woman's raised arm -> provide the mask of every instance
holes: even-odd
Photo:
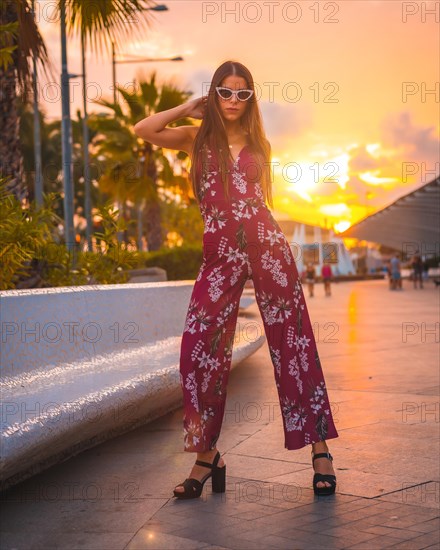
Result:
[[[171,149],[180,150],[189,153],[191,152],[193,142],[198,130],[198,126],[182,126],[174,128],[166,128],[167,124],[186,117],[198,118],[202,118],[204,113],[205,98],[197,98],[186,103],[167,110],[156,113],[139,121],[133,128],[137,136],[157,146]]]

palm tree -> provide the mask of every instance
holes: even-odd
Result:
[[[42,172],[43,182],[43,186],[46,192],[56,192],[59,186],[58,182],[62,166],[61,151],[61,123],[59,119],[52,122],[48,122],[44,111],[39,109],[38,114],[40,121],[41,149],[42,164],[44,168]],[[28,193],[28,198],[29,202],[35,199],[34,177],[35,167],[34,120],[33,105],[19,98],[18,105],[18,115],[20,122],[20,144],[23,161],[24,171],[24,177],[23,181]],[[62,216],[62,210],[58,214]]]
[[[138,210],[142,209],[142,226],[144,226],[149,250],[158,250],[163,244],[161,217],[161,193],[164,189],[173,190],[179,195],[188,196],[189,180],[184,176],[176,176],[170,163],[162,148],[153,149],[152,144],[136,137],[133,128],[138,121],[154,113],[172,108],[188,100],[193,92],[181,91],[172,84],[163,84],[159,89],[156,83],[156,71],[146,80],[134,81],[133,92],[129,92],[121,87],[117,87],[124,101],[124,109],[118,104],[105,100],[97,100],[96,103],[112,110],[112,115],[95,115],[91,120],[91,127],[102,131],[93,142],[95,158],[103,160],[103,175],[99,182],[101,189],[108,193],[112,193],[116,201],[122,205],[128,200],[134,203]],[[175,122],[175,126],[193,123],[190,119],[182,119]],[[187,158],[186,153],[180,152],[176,156],[178,162]],[[138,226],[138,243],[140,235]]]
[[[27,191],[24,180],[23,167],[23,161],[20,147],[17,96],[17,88],[22,97],[27,98],[30,88],[32,76],[32,70],[30,61],[34,55],[38,59],[45,75],[54,79],[53,66],[50,61],[46,47],[31,12],[31,7],[27,0],[1,0],[0,5],[0,39],[2,50],[0,69],[0,92],[1,96],[0,125],[2,132],[0,143],[0,177],[8,177],[7,191],[13,193],[20,202],[27,197]]]
[[[33,57],[37,58],[45,76],[56,81],[55,70],[50,60],[46,46],[32,15],[32,0],[1,0],[0,5],[0,78],[1,108],[0,123],[2,130],[2,137],[0,141],[0,176],[11,176],[7,188],[20,200],[27,196],[23,175],[23,162],[19,142],[19,125],[17,111],[17,87],[20,94],[26,98],[32,81],[32,69],[31,62]],[[67,32],[70,36],[77,32],[82,33],[98,51],[104,45],[109,53],[112,41],[117,45],[123,40],[144,37],[146,28],[150,26],[150,10],[153,4],[150,0],[57,0],[58,14],[62,3],[66,6]]]
[[[38,114],[40,119],[42,164],[45,168],[42,172],[44,189],[46,193],[59,191],[59,184],[62,173],[61,128],[61,120],[47,121],[46,113],[39,109]],[[29,193],[29,202],[35,199],[34,179],[32,175],[35,173],[34,134],[34,119],[33,106],[23,101],[18,101],[18,114],[20,121],[20,141],[24,167],[24,180]],[[81,112],[77,110],[75,119],[72,119],[72,132],[74,188],[75,192],[74,203],[74,211],[78,206],[85,210],[84,169],[82,150],[83,150],[83,135],[82,128],[83,118]],[[63,216],[62,201],[54,201],[53,204],[59,217]],[[92,202],[96,205],[101,198],[96,188],[92,186]],[[91,131],[90,138],[94,138],[95,132]]]

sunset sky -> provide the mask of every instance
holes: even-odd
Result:
[[[351,0],[332,2],[230,2],[173,0],[164,2],[170,11],[156,13],[151,29],[142,41],[134,40],[124,46],[124,53],[152,57],[184,56],[184,62],[152,62],[117,66],[117,80],[121,86],[156,69],[159,79],[169,80],[198,97],[204,94],[216,68],[227,59],[239,61],[248,67],[254,78],[267,137],[271,143],[275,167],[274,198],[275,214],[308,223],[331,226],[342,229],[389,204],[399,197],[432,180],[440,173],[439,121],[440,117],[440,2],[367,1]],[[99,57],[88,53],[88,81],[97,87],[90,92],[91,98],[98,88],[103,98],[112,99],[110,57],[105,53]],[[59,22],[50,20],[48,10],[40,20],[40,27],[56,69],[60,67]],[[50,118],[61,117],[61,101],[47,101],[50,90],[42,81],[42,104]],[[69,73],[81,73],[79,41],[69,40]],[[73,92],[71,115],[83,104],[78,80]],[[104,110],[90,101],[89,112]],[[40,1],[40,15],[49,3]]]

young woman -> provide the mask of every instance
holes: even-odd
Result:
[[[331,296],[331,280],[333,276],[331,265],[328,263],[324,263],[321,270],[321,274],[323,279],[325,292],[325,296]]]
[[[183,430],[185,451],[197,453],[197,459],[187,479],[174,489],[174,496],[181,498],[199,498],[206,480],[211,477],[213,492],[225,492],[226,465],[216,446],[223,419],[234,336],[241,294],[247,279],[252,279],[269,347],[282,414],[286,449],[298,449],[311,444],[314,470],[313,486],[316,494],[331,494],[335,491],[336,479],[326,440],[338,437],[332,416],[321,365],[301,284],[289,243],[266,205],[266,199],[272,208],[270,157],[270,145],[265,136],[251,72],[239,62],[227,61],[214,72],[208,95],[148,117],[136,124],[135,131],[138,136],[158,146],[187,152],[192,160],[191,175],[192,187],[204,221],[203,259],[191,296],[181,343],[180,376],[184,407]],[[183,117],[202,119],[201,127],[189,126],[166,128],[168,124]]]

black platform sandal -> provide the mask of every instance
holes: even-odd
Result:
[[[330,495],[335,492],[336,484],[336,476],[332,474],[327,474],[315,473],[313,479],[313,490],[316,495]],[[322,458],[327,458],[333,461],[332,455],[328,452],[314,454],[312,450],[312,465],[315,459]],[[319,482],[326,482],[330,483],[330,486],[318,487],[317,484]]]
[[[220,454],[218,451],[212,463],[213,464],[199,460],[196,460],[195,464],[209,468],[212,470],[200,481],[194,478],[186,478],[184,482],[180,484],[184,487],[184,491],[181,492],[174,490],[174,496],[180,499],[198,498],[201,494],[205,483],[208,478],[211,477],[212,491],[216,493],[221,493],[225,492],[226,478],[226,464],[222,467],[218,467],[217,465],[220,458]]]

